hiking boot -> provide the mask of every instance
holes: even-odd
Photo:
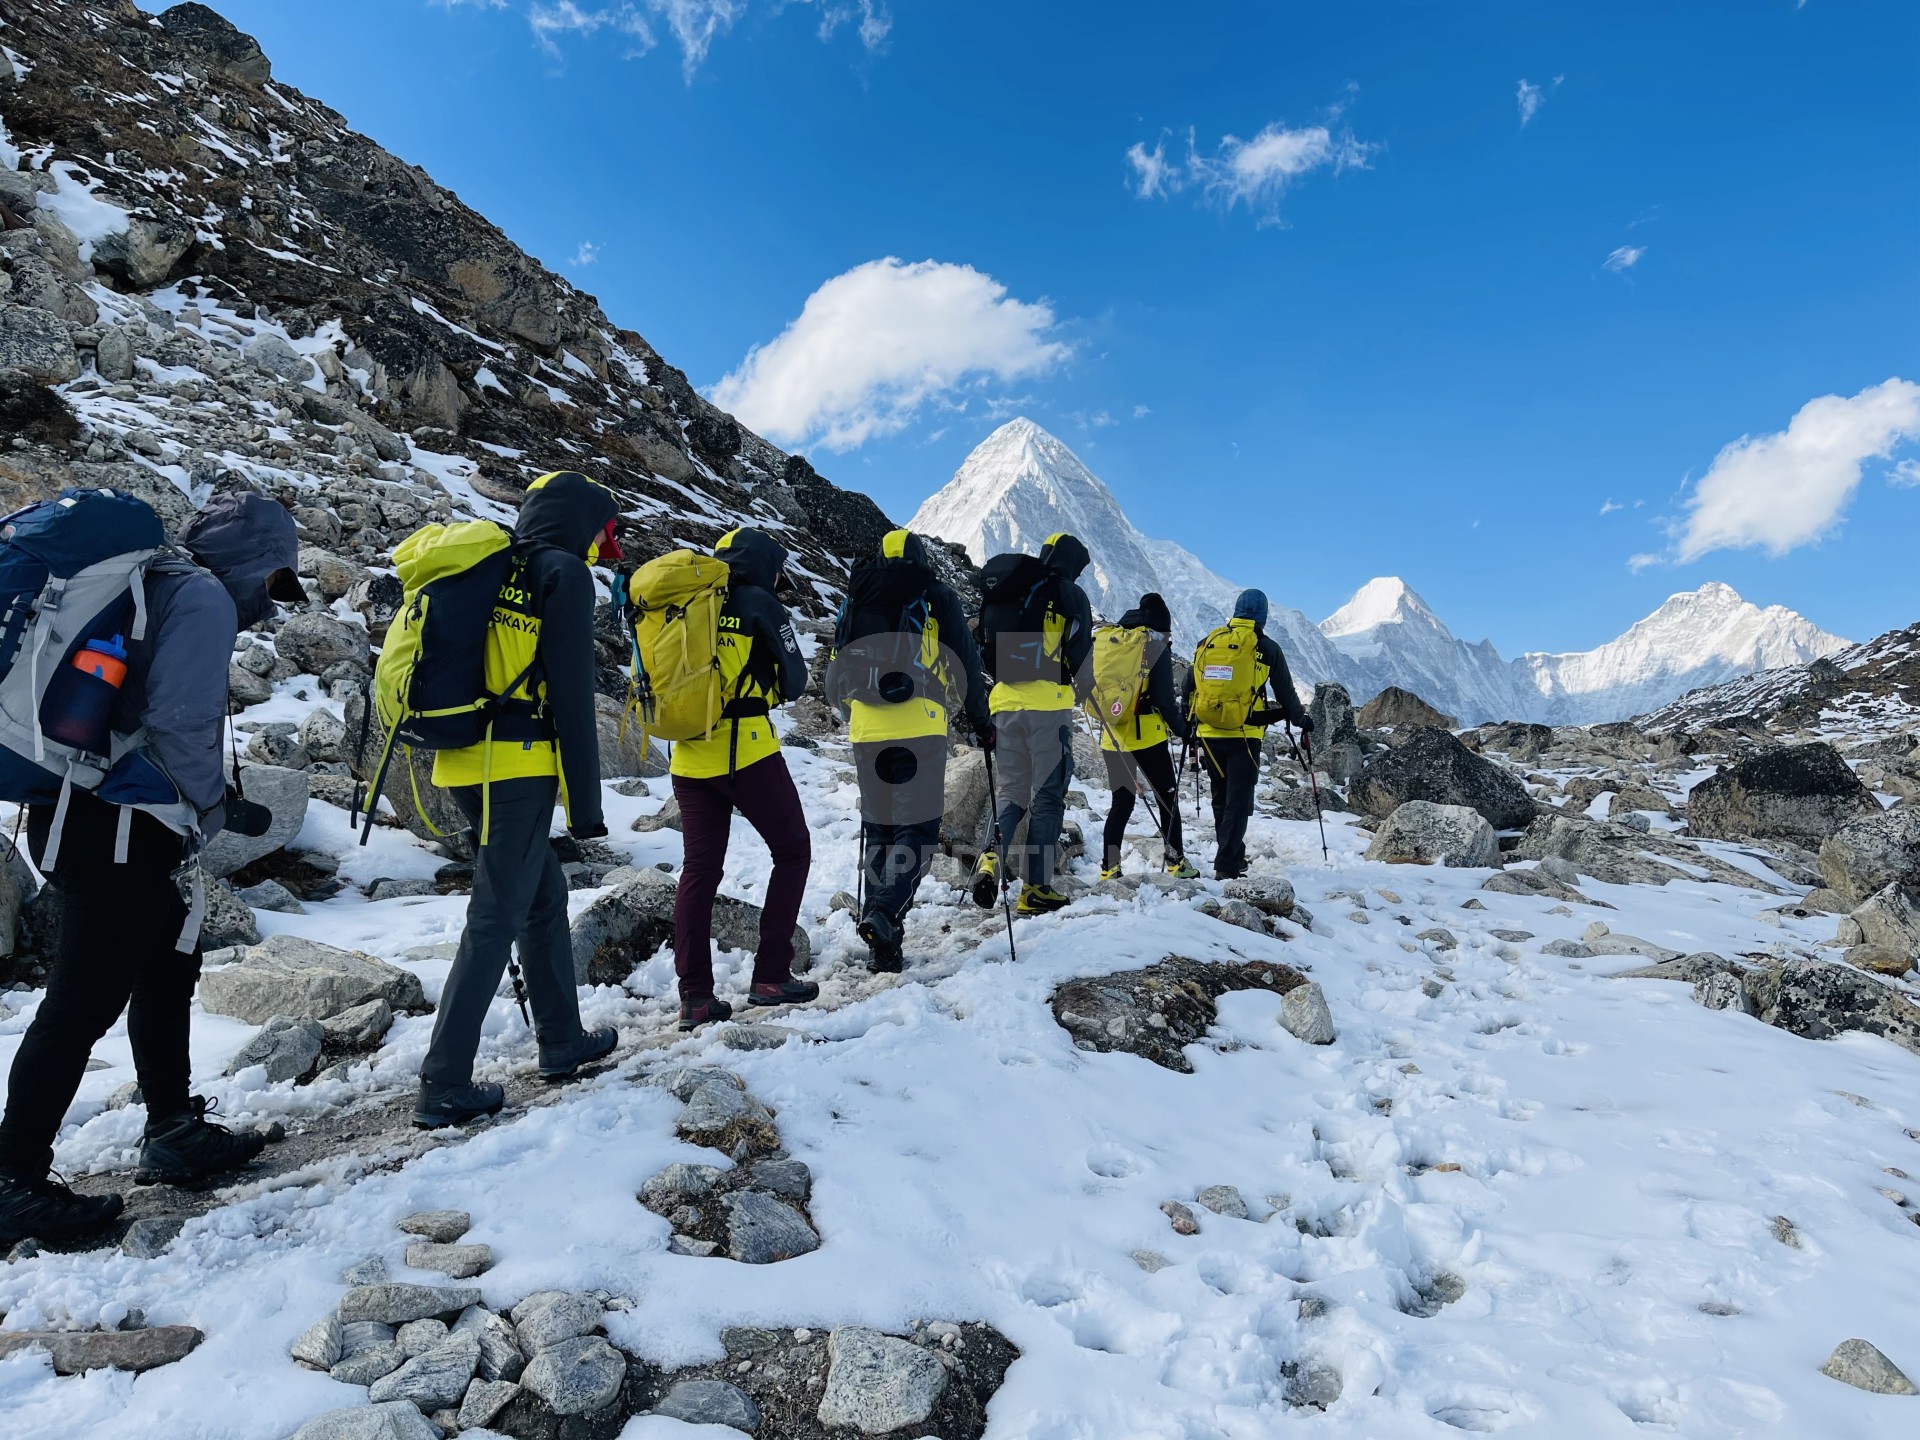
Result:
[[[431,1129],[463,1125],[470,1121],[496,1114],[504,1105],[504,1090],[500,1084],[485,1081],[458,1085],[430,1082],[421,1080],[412,1123],[418,1128]]]
[[[216,1111],[218,1102],[194,1095],[186,1111],[148,1122],[135,1171],[135,1183],[191,1186],[248,1165],[265,1148],[266,1136],[254,1131],[235,1132],[205,1118]]]
[[[1200,870],[1184,858],[1176,858],[1165,865],[1165,874],[1175,879],[1196,879],[1200,877]]]
[[[1123,870],[1122,865],[1117,864],[1110,867],[1104,867],[1099,875],[1102,882],[1110,881],[1122,878]]]
[[[857,927],[857,933],[869,950],[868,969],[874,973],[901,973],[904,963],[903,951],[900,942],[900,928],[896,922],[882,911],[874,910],[869,912]]]
[[[111,1224],[122,1213],[123,1201],[119,1195],[88,1197],[78,1195],[52,1175],[30,1176],[14,1172],[0,1172],[0,1248],[8,1248],[29,1237],[46,1244],[56,1244],[93,1233]]]
[[[559,1083],[572,1078],[582,1066],[611,1054],[618,1043],[618,1032],[612,1026],[585,1032],[567,1045],[551,1047],[540,1045],[539,1075],[548,1083]]]
[[[971,897],[976,906],[983,909],[993,909],[1000,889],[998,856],[992,851],[982,852],[975,867],[970,888]]]
[[[1024,916],[1050,914],[1067,906],[1070,902],[1068,897],[1049,886],[1042,886],[1029,883],[1023,887],[1017,906],[1018,913]]]
[[[680,1006],[678,1028],[684,1032],[690,1032],[703,1024],[728,1021],[733,1013],[730,1003],[714,997],[709,996],[700,1000],[683,999]]]
[[[817,998],[820,992],[818,984],[808,981],[790,978],[783,982],[757,983],[752,986],[748,997],[750,1005],[761,1007],[808,1003]]]

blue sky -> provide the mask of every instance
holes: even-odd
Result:
[[[1912,579],[1920,506],[1920,6],[1838,0],[1585,4],[956,3],[952,0],[213,0],[266,47],[279,73],[457,192],[760,428],[903,519],[1005,414],[1028,413],[1077,448],[1145,530],[1182,541],[1222,574],[1321,617],[1374,574],[1405,576],[1464,639],[1491,637],[1502,650],[1583,648],[1609,638],[1672,592],[1717,579],[1858,639],[1920,617]]]

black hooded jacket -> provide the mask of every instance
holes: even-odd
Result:
[[[1077,581],[1090,562],[1090,554],[1083,542],[1071,534],[1061,533],[1050,537],[1038,556],[1060,583],[1057,608],[1065,623],[1062,639],[1061,658],[1076,698],[1083,700],[1092,687],[1091,663],[1093,620],[1090,602]]]
[[[789,616],[774,593],[787,559],[786,551],[768,535],[752,528],[740,528],[723,537],[714,554],[729,566],[729,595],[722,611],[723,625],[729,616],[738,622],[738,631],[752,641],[746,672],[764,693],[769,706],[790,702],[805,692],[809,673]]]
[[[1155,633],[1148,643],[1150,659],[1147,685],[1139,713],[1156,713],[1165,723],[1171,736],[1185,739],[1187,730],[1183,708],[1175,691],[1170,637],[1171,617],[1165,603],[1157,594],[1142,596],[1142,604],[1124,613],[1118,623],[1125,628],[1145,628]]]
[[[602,532],[618,514],[618,502],[608,489],[575,472],[553,474],[528,492],[514,529],[519,586],[526,592],[526,610],[539,617],[538,662],[544,694],[543,714],[514,723],[534,727],[527,734],[508,733],[512,727],[504,716],[497,733],[501,740],[552,739],[565,792],[568,824],[576,832],[596,830],[603,826],[596,713],[594,615],[598,596],[586,556]]]

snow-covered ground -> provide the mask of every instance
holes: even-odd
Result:
[[[1677,950],[1736,953],[1827,938],[1832,920],[1759,920],[1780,897],[1708,883],[1582,888],[1617,912],[1479,891],[1487,872],[1370,864],[1345,817],[1329,817],[1330,866],[1312,824],[1255,819],[1254,864],[1290,874],[1315,926],[1284,941],[1229,926],[1148,888],[1133,902],[1089,897],[1055,918],[1021,922],[1017,965],[998,924],[931,882],[911,920],[910,969],[898,983],[865,975],[850,919],[828,900],[854,883],[856,823],[851,775],[832,747],[788,751],[814,824],[815,864],[805,906],[824,1003],[781,1019],[806,1039],[739,1054],[711,1030],[644,1053],[546,1105],[391,1171],[358,1177],[347,1159],[235,1191],[158,1259],[48,1254],[0,1269],[6,1327],[110,1325],[135,1306],[152,1322],[198,1325],[207,1340],[184,1362],[145,1374],[56,1378],[38,1353],[0,1361],[6,1436],[276,1437],[366,1394],[293,1364],[287,1346],[340,1297],[344,1268],[375,1253],[406,1279],[395,1219],[421,1207],[465,1208],[500,1262],[477,1282],[495,1307],[542,1288],[605,1288],[634,1302],[607,1320],[615,1343],[663,1363],[717,1359],[722,1326],[863,1323],[898,1331],[917,1317],[990,1321],[1022,1349],[989,1413],[994,1440],[1244,1440],[1294,1432],[1369,1440],[1493,1432],[1571,1440],[1628,1435],[1902,1437],[1920,1433],[1920,1400],[1863,1394],[1818,1373],[1836,1342],[1861,1335],[1920,1375],[1920,1228],[1886,1191],[1917,1195],[1920,1059],[1874,1037],[1815,1043],[1692,1002],[1684,985],[1607,978],[1635,961],[1543,955],[1595,919]],[[668,1223],[635,1203],[638,1186],[671,1160],[715,1159],[673,1138],[673,1100],[635,1077],[668,1057],[732,1067],[778,1114],[784,1144],[813,1169],[820,1251],[760,1268],[667,1254]],[[1325,990],[1340,1034],[1331,1047],[1307,1047],[1278,1025],[1279,998],[1255,991],[1224,997],[1214,1044],[1190,1048],[1194,1074],[1076,1049],[1047,1006],[1063,979],[1147,966],[1168,955],[1279,960],[1309,971]],[[196,1015],[196,1083],[241,1122],[300,1117],[409,1084],[432,1022],[404,1019],[350,1080],[297,1088],[220,1074],[250,1027]],[[462,923],[459,899],[368,901],[352,892],[298,915],[263,915],[262,925],[367,950],[419,970],[431,998],[445,974],[444,949]],[[132,1074],[123,1027],[105,1042],[60,1145],[60,1166],[78,1172],[128,1165],[143,1112],[100,1107]],[[585,998],[588,1023],[619,1023],[631,1040],[671,1025],[671,957]],[[664,791],[649,800],[608,796],[610,824],[639,863],[678,862],[679,835],[627,829]],[[1201,1233],[1177,1237],[1158,1207],[1225,1182],[1247,1197],[1246,1221],[1200,1211]],[[504,999],[490,1017],[482,1073],[525,1072],[532,1038]],[[1343,1392],[1326,1413],[1287,1404],[1285,1369],[1337,1368]],[[737,827],[726,890],[758,900],[769,858],[745,826]],[[436,858],[389,831],[355,875],[426,873]],[[346,816],[317,803],[301,844],[346,854]],[[9,1063],[38,996],[5,996],[0,1065]],[[626,1435],[649,1440],[703,1433],[665,1420],[634,1420]],[[722,993],[744,989],[746,956],[721,955]]]

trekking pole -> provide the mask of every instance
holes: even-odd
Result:
[[[1013,917],[1010,896],[1010,860],[1006,853],[1004,839],[999,819],[997,782],[995,778],[991,748],[982,751],[985,760],[989,785],[989,800],[994,850],[999,859],[999,879],[1003,910],[1009,942],[1009,960],[1015,964],[1018,960],[1014,937]]]
[[[522,971],[517,959],[509,953],[508,968],[516,1003],[529,1029],[533,1028]]]
[[[1119,754],[1132,778],[1134,791],[1149,815],[1162,841],[1165,853],[1170,856],[1174,851],[1155,797],[1151,793],[1151,786],[1143,783],[1143,774],[1130,753],[1121,746],[1117,736],[1103,714],[1093,712],[1101,727],[1115,746],[1115,753]]]
[[[1323,855],[1323,863],[1330,863],[1316,773],[1313,765],[1310,732],[1302,732],[1301,741],[1305,748],[1306,766],[1313,796]],[[1294,743],[1292,728],[1289,722],[1286,727],[1290,744]]]

